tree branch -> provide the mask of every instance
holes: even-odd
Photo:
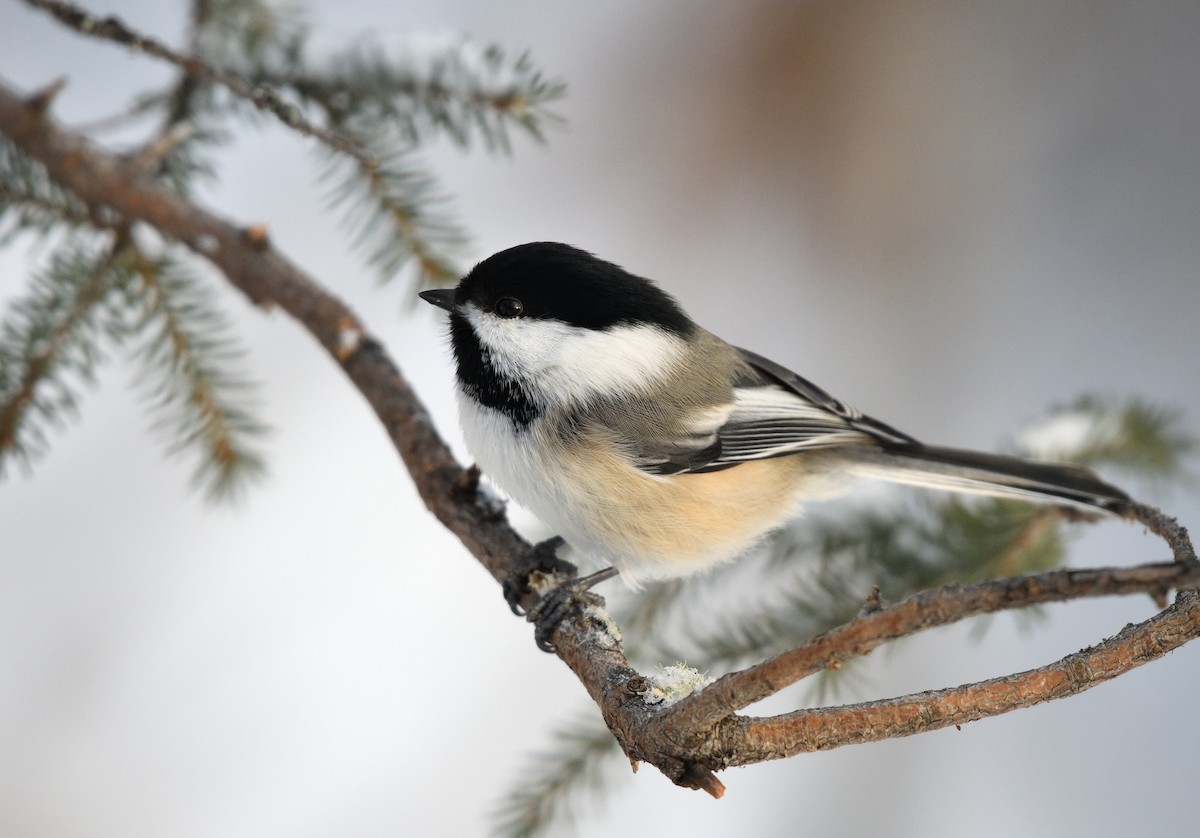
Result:
[[[1037,669],[956,687],[848,706],[802,710],[767,719],[734,717],[720,731],[721,756],[730,755],[719,767],[747,764],[845,745],[901,737],[985,718],[1077,694],[1160,657],[1200,635],[1200,594],[1191,590],[1179,593],[1175,604],[1141,624],[1131,625],[1104,642]]]
[[[258,305],[278,305],[307,329],[346,372],[380,418],[431,511],[474,552],[497,579],[503,579],[512,557],[528,548],[484,498],[475,496],[473,479],[459,465],[436,432],[426,410],[378,343],[349,308],[324,290],[249,228],[239,227],[153,183],[120,156],[103,153],[59,127],[0,82],[0,130],[31,157],[45,165],[52,179],[83,201],[92,210],[146,223],[168,237],[179,241],[216,266],[232,284]]]
[[[1102,643],[1036,670],[960,687],[845,707],[798,711],[766,720],[736,716],[736,711],[802,677],[869,651],[886,641],[985,612],[1082,597],[1141,592],[1162,596],[1166,589],[1197,586],[1197,561],[1185,529],[1157,510],[1137,506],[1134,517],[1169,543],[1177,563],[1132,568],[1062,571],[966,586],[949,586],[861,616],[850,623],[757,666],[730,675],[670,708],[645,702],[649,681],[630,666],[621,649],[618,632],[602,609],[592,605],[570,613],[552,635],[555,650],[581,680],[629,758],[654,764],[677,784],[720,795],[723,787],[712,771],[802,752],[902,735],[978,719],[1081,691],[1159,656],[1200,635],[1200,596],[1189,589],[1168,609]],[[476,473],[460,468],[434,429],[429,415],[382,347],[349,309],[273,248],[260,229],[238,226],[154,184],[122,158],[101,151],[55,124],[39,106],[0,83],[0,131],[47,169],[51,178],[86,204],[93,215],[101,210],[150,225],[163,235],[183,243],[211,263],[256,304],[276,304],[307,329],[343,369],[379,417],[428,508],[499,581],[531,547],[510,528],[494,503],[476,491]]]
[[[850,658],[865,655],[887,642],[979,615],[1052,602],[1135,593],[1152,593],[1200,586],[1200,566],[1193,564],[1173,563],[1132,567],[1052,571],[1036,575],[1001,579],[969,585],[950,585],[934,590],[921,592],[891,607],[874,610],[764,662],[724,676],[704,690],[678,703],[668,711],[672,723],[685,727],[706,727],[804,678],[826,669],[835,669]]]

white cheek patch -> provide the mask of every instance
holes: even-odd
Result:
[[[505,377],[524,383],[547,367],[556,364],[560,343],[569,327],[558,321],[533,321],[520,318],[503,318],[481,310],[473,304],[468,304],[462,311],[485,349],[497,373]]]
[[[603,331],[573,328],[571,335],[561,343],[559,364],[548,372],[551,384],[570,389],[580,388],[586,391],[583,395],[638,392],[646,390],[671,374],[684,357],[687,347],[682,339],[657,327],[643,325],[619,325]]]
[[[646,390],[668,375],[683,358],[688,348],[682,338],[650,325],[620,325],[601,331],[574,326],[556,320],[528,318],[501,318],[468,304],[464,313],[498,372],[527,386],[534,397],[551,403],[586,399],[593,396],[635,393]]]

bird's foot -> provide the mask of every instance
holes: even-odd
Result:
[[[505,599],[513,613],[519,616],[525,616],[525,611],[520,604],[525,595],[536,589],[531,584],[532,577],[536,574],[545,577],[573,577],[578,573],[575,565],[557,557],[557,550],[566,543],[561,536],[554,536],[535,545],[511,570],[503,583],[502,588]]]
[[[566,582],[546,592],[535,604],[526,615],[527,620],[535,624],[535,642],[542,651],[552,653],[556,650],[550,640],[552,633],[573,608],[601,604],[602,598],[590,592],[591,587],[618,574],[617,568],[610,567],[587,576]]]

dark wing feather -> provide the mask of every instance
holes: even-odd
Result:
[[[637,458],[638,467],[642,470],[655,475],[669,475],[717,470],[711,465],[719,459],[721,452],[721,441],[718,436],[710,443],[702,447],[688,447],[680,445],[662,449],[652,454],[644,452]]]
[[[735,347],[744,360],[759,376],[789,391],[840,418],[850,427],[886,444],[903,446],[910,445],[919,445],[918,441],[884,423],[863,414],[792,371],[754,352],[741,348]]]
[[[699,434],[695,445],[676,445],[668,451],[658,450],[653,457],[639,458],[639,468],[655,474],[703,473],[728,468],[743,462],[790,455],[804,451],[836,446],[881,444],[890,447],[920,446],[915,440],[883,423],[866,416],[795,373],[755,353],[737,349],[744,366],[735,382],[733,408],[709,434]]]

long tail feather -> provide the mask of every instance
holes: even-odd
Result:
[[[1090,470],[1074,466],[1029,461],[1017,458],[958,449],[917,445],[892,448],[882,448],[862,458],[855,468],[861,474],[889,481],[954,491],[1063,504],[1084,509],[1097,509],[1123,516],[1128,513],[1132,501],[1126,493],[1102,480]]]

